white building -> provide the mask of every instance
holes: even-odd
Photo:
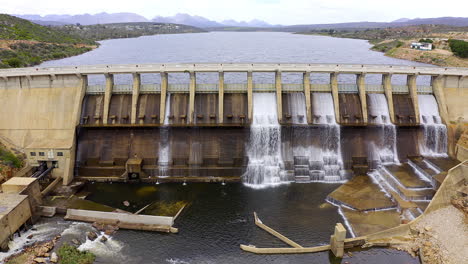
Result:
[[[427,43],[423,42],[422,43],[418,42],[413,42],[415,43],[411,43],[411,47],[412,49],[425,50],[432,50],[432,45],[431,43]]]

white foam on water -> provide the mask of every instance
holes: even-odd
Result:
[[[431,183],[430,177],[429,179],[426,175],[422,170],[421,172],[421,168],[420,168],[414,164],[411,160],[408,160],[408,164],[415,172],[419,179],[420,179],[426,182]]]
[[[442,171],[442,170],[432,164],[432,162],[430,162],[425,159],[423,159],[423,162],[432,170],[437,174],[441,173]]]
[[[189,262],[176,258],[172,259],[174,258],[169,258],[171,259],[166,259],[166,262],[172,264],[190,264]]]
[[[339,207],[338,210],[338,212],[343,219],[344,223],[348,230],[352,238],[356,237],[356,236],[351,225],[346,217],[343,212],[341,207]]]
[[[121,251],[124,247],[122,243],[116,240],[109,236],[106,236],[102,231],[94,241],[92,241],[87,238],[85,242],[78,247],[78,250],[83,251],[89,251],[95,255],[99,258],[112,260],[117,262],[119,260],[123,261],[125,258],[121,253]],[[108,240],[105,242],[101,242],[102,237],[106,237]]]
[[[420,151],[423,156],[434,157],[447,157],[447,130],[446,126],[442,123],[441,118],[439,112],[437,101],[433,95],[419,94],[418,98],[420,114],[420,121],[424,129],[424,138],[423,142],[420,142]]]
[[[20,237],[15,233],[13,240],[8,243],[9,251],[5,252],[0,252],[0,263],[6,258],[20,252],[24,248],[33,244],[37,242],[41,242],[53,239],[56,235],[61,234],[63,230],[67,230],[71,223],[72,222],[54,221],[49,222],[41,223],[33,225],[30,229],[25,232],[22,232]],[[31,235],[34,236],[30,239],[26,238]]]

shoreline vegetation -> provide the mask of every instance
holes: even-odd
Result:
[[[4,14],[0,14],[0,68],[13,68],[34,66],[46,61],[60,59],[78,55],[91,51],[99,46],[98,41],[109,39],[126,38],[131,38],[150,35],[165,34],[200,33],[206,31],[202,29],[190,26],[174,24],[146,22],[142,23],[123,23],[91,25],[86,25],[42,26],[34,23],[27,20]]]
[[[341,38],[361,39],[369,41],[372,45],[371,50],[382,52],[389,57],[448,67],[468,67],[468,59],[467,55],[468,49],[468,27],[459,27],[443,25],[421,25],[419,26],[409,26],[396,28],[376,29],[359,29],[354,30],[350,29],[331,29],[313,30],[305,32],[298,32],[295,34],[314,35],[327,36]],[[410,48],[412,42],[419,42],[422,41],[428,41],[432,43],[435,48],[429,51],[419,50]]]

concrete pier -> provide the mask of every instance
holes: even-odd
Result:
[[[159,114],[160,118],[160,124],[164,124],[166,116],[166,102],[168,83],[168,73],[164,72],[162,72],[160,73],[161,77],[161,82],[160,101],[160,110]]]
[[[114,76],[111,74],[105,74],[106,81],[104,98],[104,102],[103,119],[103,123],[104,125],[108,124],[109,110],[112,93],[114,85]]]
[[[365,74],[358,74],[356,80],[359,93],[359,97],[361,102],[361,108],[363,120],[363,123],[367,124],[368,120],[367,102],[366,95],[366,91]]]
[[[417,93],[417,89],[416,80],[417,76],[416,74],[414,75],[408,75],[407,78],[407,83],[409,91],[413,104],[415,116],[416,123],[419,124],[420,124],[420,113]]]
[[[304,92],[306,103],[306,108],[307,122],[308,124],[312,124],[313,120],[312,115],[311,96],[310,77],[310,72],[304,72],[303,75],[303,80]]]
[[[276,94],[277,112],[278,119],[279,123],[282,123],[283,119],[282,108],[282,74],[280,71],[276,71],[278,72],[275,72],[275,82]]]
[[[330,83],[332,94],[334,104],[334,108],[336,121],[338,123],[340,123],[341,119],[340,116],[340,112],[338,89],[338,73],[334,72],[330,74]]]
[[[395,123],[395,113],[393,100],[392,85],[391,81],[392,75],[390,74],[383,74],[382,77],[382,83],[384,91],[386,97],[389,110],[390,119],[392,123]]]
[[[219,74],[218,93],[218,123],[221,124],[224,122],[224,72],[220,71]]]
[[[132,101],[131,120],[131,124],[136,124],[137,116],[136,116],[138,104],[139,95],[141,82],[141,75],[137,73],[134,73],[133,76],[133,82],[132,97]]]
[[[253,114],[253,75],[252,71],[248,71],[247,74],[247,96],[248,114],[248,118],[249,122],[252,122]]]

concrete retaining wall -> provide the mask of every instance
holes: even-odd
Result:
[[[165,231],[169,232],[174,222],[174,218],[172,217],[161,216],[139,215],[120,213],[108,212],[92,211],[88,210],[68,209],[66,214],[65,219],[70,220],[75,220],[89,222],[95,222],[104,223],[115,224],[122,228],[135,229],[140,230],[161,231]]]

